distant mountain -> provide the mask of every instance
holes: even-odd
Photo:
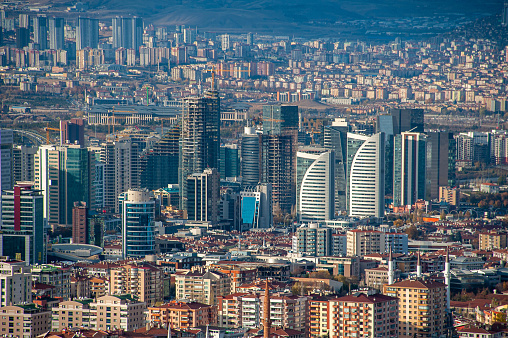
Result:
[[[316,0],[312,1],[302,0],[148,0],[83,0],[89,3],[91,11],[103,15],[137,15],[147,19],[155,24],[162,25],[182,24],[211,30],[235,32],[240,31],[271,32],[289,34],[293,32],[305,32],[309,30],[315,31],[316,27],[326,27],[338,21],[344,21],[357,19],[419,17],[453,13],[466,15],[493,14],[501,12],[503,0]],[[59,0],[46,0],[54,4]]]

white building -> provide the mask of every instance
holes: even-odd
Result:
[[[334,165],[335,159],[334,152],[318,148],[305,148],[297,152],[297,206],[300,222],[317,222],[329,220],[334,218],[334,204],[335,200],[334,195]]]
[[[32,303],[32,279],[30,269],[23,261],[5,260],[0,262],[0,291],[2,296],[0,299],[0,306],[8,306],[13,304]]]
[[[357,217],[373,217],[382,218],[384,215],[384,200],[385,186],[384,182],[385,160],[384,156],[385,152],[384,138],[380,132],[372,136],[367,136],[359,134],[348,133],[348,154],[349,182],[348,186],[349,206],[349,215]],[[349,155],[354,153],[354,157]]]

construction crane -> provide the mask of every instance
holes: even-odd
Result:
[[[46,125],[48,126],[43,129],[46,131],[46,143],[49,144],[50,144],[50,140],[49,133],[51,131],[56,131],[60,132],[60,128],[53,128],[49,127],[49,123]]]

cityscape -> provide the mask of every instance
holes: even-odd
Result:
[[[387,1],[256,1],[123,1],[15,1],[0,1],[0,336],[17,338],[508,338],[508,4],[500,1]]]

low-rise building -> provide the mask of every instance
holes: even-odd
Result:
[[[71,273],[69,268],[63,267],[57,265],[49,264],[42,265],[36,265],[32,267],[32,277],[33,281],[50,285],[54,286],[53,293],[53,297],[59,297],[65,300],[70,299],[71,293]]]
[[[90,304],[94,301],[91,299],[77,299],[79,300],[68,301],[64,301],[58,304],[58,307],[52,308],[52,330],[56,331],[66,329],[66,328],[71,329],[77,327],[90,329],[91,315],[91,309]]]
[[[130,295],[125,295],[111,296],[108,295],[97,298],[96,302],[90,303],[91,313],[90,323],[91,325],[91,329],[98,330],[112,330],[116,328],[128,331],[133,331],[145,326],[145,313],[146,307],[145,303],[137,301]]]
[[[176,299],[181,300],[185,299],[211,305],[217,305],[217,297],[228,295],[230,294],[231,281],[229,276],[217,271],[205,271],[199,268],[182,274],[175,275]]]

